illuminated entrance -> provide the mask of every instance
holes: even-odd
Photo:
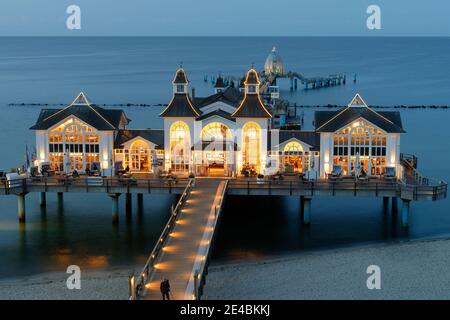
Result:
[[[301,144],[297,142],[293,141],[286,144],[283,154],[283,160],[285,172],[303,172],[303,163],[304,165],[303,156],[303,148]]]
[[[230,129],[222,123],[218,122],[211,122],[203,128],[201,133],[202,143],[202,163],[205,168],[206,166],[206,172],[203,168],[204,175],[217,176],[222,176],[227,174],[228,170],[227,166],[228,144],[232,137]]]
[[[133,171],[149,171],[150,167],[150,151],[148,145],[144,141],[140,140],[136,140],[131,146],[130,153],[130,169]]]

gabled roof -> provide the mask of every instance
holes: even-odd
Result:
[[[218,116],[231,121],[235,122],[236,120],[235,118],[231,117],[230,113],[227,112],[220,109],[218,109],[211,112],[203,114],[195,120],[199,121],[202,120],[209,118],[213,116]]]
[[[378,112],[369,107],[364,101],[358,93],[352,100],[348,106],[338,111],[315,111],[315,122],[316,132],[334,132],[344,127],[357,119],[362,118],[370,122],[374,125],[387,132],[392,133],[401,133],[405,132],[403,129],[400,114],[398,111],[390,111]]]
[[[243,97],[243,95],[238,89],[231,87],[229,87],[223,91],[207,97],[200,98],[195,98],[195,106],[200,109],[204,107],[212,104],[216,102],[222,102],[231,106],[236,107]]]
[[[164,149],[164,130],[154,129],[135,129],[131,130],[125,129],[127,130],[119,130],[114,143],[116,149],[123,148],[123,144],[137,137],[140,137],[155,144],[159,149]]]
[[[264,104],[261,100],[259,93],[259,88],[257,88],[256,92],[250,94],[246,91],[243,99],[235,112],[230,116],[234,117],[257,118],[272,118],[272,115]],[[251,68],[247,73],[245,81],[245,86],[251,85],[255,85],[259,86],[260,83],[258,75],[255,69]]]
[[[284,143],[292,139],[296,139],[307,144],[311,147],[311,151],[320,151],[320,136],[318,133],[311,131],[289,130],[279,130],[279,144]],[[268,146],[270,149],[271,143],[270,138],[268,142]],[[269,139],[271,136],[269,132]]]
[[[197,117],[201,115],[201,111],[196,108],[193,104],[190,98],[187,93],[179,94],[175,93],[172,98],[167,107],[163,111],[160,115],[162,117]]]
[[[121,121],[123,117],[128,121],[123,110],[117,109],[104,109],[89,102],[89,101],[82,91],[71,104],[65,108],[61,109],[42,109],[36,124],[29,129],[34,130],[46,130],[69,117],[74,116],[90,125],[98,130],[115,130],[120,128]]]

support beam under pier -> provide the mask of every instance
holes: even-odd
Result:
[[[309,225],[311,220],[311,198],[303,197],[302,196],[303,212],[303,224],[305,225]]]
[[[46,194],[45,192],[41,192],[40,195],[40,206],[42,207],[46,207]]]
[[[26,193],[19,193],[18,195],[17,193],[18,201],[18,218],[20,223],[24,223],[25,221],[26,214],[25,203],[25,199]]]
[[[383,213],[388,213],[389,205],[389,197],[383,197]]]
[[[392,197],[392,213],[397,213],[398,211],[398,206],[397,203],[398,205],[397,201],[398,203],[397,197]]]
[[[58,192],[57,195],[57,199],[58,207],[61,208],[63,207],[63,202],[64,204],[63,198],[64,200],[63,192]]]
[[[118,193],[120,194],[109,194],[112,200],[112,223],[114,224],[118,224],[119,220],[119,196],[122,194]]]
[[[410,200],[402,199],[402,226],[404,227],[408,227],[409,223],[409,219],[410,203],[411,202]]]
[[[130,193],[126,193],[125,205],[125,209],[127,218],[131,217],[132,211],[132,194]]]
[[[143,195],[142,193],[138,193],[137,196],[137,203],[138,211],[141,212],[143,211]]]

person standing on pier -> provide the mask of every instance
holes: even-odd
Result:
[[[166,278],[164,278],[162,282],[160,284],[160,289],[162,296],[163,300],[170,300],[170,284],[168,279]]]

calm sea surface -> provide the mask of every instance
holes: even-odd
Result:
[[[100,104],[137,103],[154,104],[167,103],[171,95],[171,79],[181,61],[198,95],[210,94],[213,90],[210,82],[203,82],[204,76],[221,74],[241,76],[253,62],[259,70],[272,46],[277,46],[288,70],[300,72],[307,76],[325,75],[338,72],[357,73],[357,82],[348,81],[347,85],[323,90],[281,91],[284,98],[304,105],[346,104],[357,91],[372,105],[450,105],[450,38],[0,38],[0,106],[2,113],[0,125],[0,168],[8,169],[23,161],[25,145],[34,146],[34,134],[28,129],[36,120],[40,107],[7,105],[11,103],[69,103],[79,91],[84,90],[92,101]],[[65,269],[70,263],[92,268],[133,265],[143,263],[167,219],[170,206],[175,199],[170,196],[146,196],[143,213],[134,212],[131,221],[126,221],[123,210],[119,227],[111,226],[110,200],[106,195],[66,194],[63,211],[57,208],[55,195],[48,195],[48,208],[40,210],[36,193],[27,196],[27,222],[25,226],[18,225],[16,198],[0,196],[0,278]],[[313,200],[312,224],[310,228],[300,228],[298,217],[298,199],[280,198],[243,198],[229,197],[214,254],[215,261],[261,259],[289,252],[414,238],[450,236],[450,200],[413,203],[409,231],[402,230],[396,220],[382,214],[381,199],[319,198]],[[450,156],[448,124],[450,120],[450,110],[402,110],[403,123],[407,133],[402,136],[402,151],[419,156],[419,169],[426,175],[450,180],[449,160]],[[162,128],[162,122],[158,115],[162,107],[126,107],[127,116],[133,120],[130,128]],[[306,124],[310,125],[313,110],[305,108]]]

